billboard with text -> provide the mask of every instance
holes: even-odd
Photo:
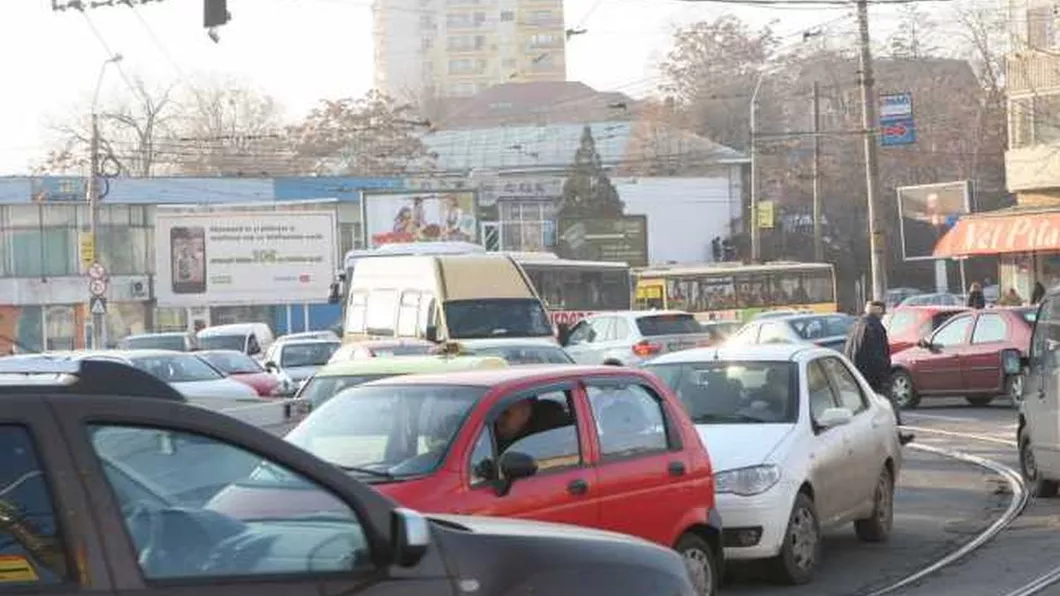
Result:
[[[897,189],[901,239],[904,260],[922,260],[935,259],[933,255],[936,244],[956,223],[959,218],[970,211],[971,193],[971,181],[956,181],[935,184],[901,187]]]
[[[332,210],[288,211],[241,211],[197,213],[182,212],[166,213],[160,209],[155,220],[155,295],[160,306],[208,306],[243,304],[294,304],[326,302],[336,268],[336,213]]]

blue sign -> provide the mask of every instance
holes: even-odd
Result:
[[[916,140],[915,118],[914,120],[912,94],[908,92],[902,93],[881,95],[879,99],[879,118],[878,125],[880,142],[882,146],[898,146],[914,144]]]

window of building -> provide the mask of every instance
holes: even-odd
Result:
[[[502,61],[502,66],[507,69],[512,69],[516,68],[517,64],[517,60],[513,58],[507,58]]]
[[[479,74],[485,71],[486,61],[483,59],[461,58],[449,60],[449,74]],[[473,88],[470,93],[475,93]]]
[[[500,22],[510,22],[514,21],[515,17],[515,13],[512,11],[502,11],[500,14]]]
[[[1055,47],[1056,17],[1053,4],[1048,4],[1027,9],[1027,43],[1032,49],[1047,50]]]
[[[466,28],[471,26],[471,16],[469,13],[459,12],[449,13],[446,16],[446,24],[448,28]]]
[[[555,230],[554,221],[556,208],[551,201],[501,201],[499,205],[502,250],[519,251],[543,251],[555,244]]]
[[[422,37],[421,40],[421,49],[425,51],[433,48],[433,44],[434,40],[430,37]]]
[[[536,71],[552,70],[555,66],[553,55],[550,53],[544,53],[534,58],[534,59],[531,63],[531,70]]]
[[[537,48],[552,47],[555,43],[556,39],[552,34],[542,33],[532,35],[530,39],[529,46],[532,48]]]

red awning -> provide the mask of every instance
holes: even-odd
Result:
[[[962,217],[937,243],[933,253],[935,257],[981,256],[1014,253],[1060,251],[1060,211],[1039,211],[1002,215],[970,215]]]

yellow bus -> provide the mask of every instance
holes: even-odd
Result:
[[[773,262],[757,265],[719,264],[660,266],[635,271],[635,306],[639,309],[674,309],[694,313],[699,321],[728,320],[745,321],[764,311],[784,309],[803,310],[824,313],[837,312],[835,275],[833,265],[825,263]]]

